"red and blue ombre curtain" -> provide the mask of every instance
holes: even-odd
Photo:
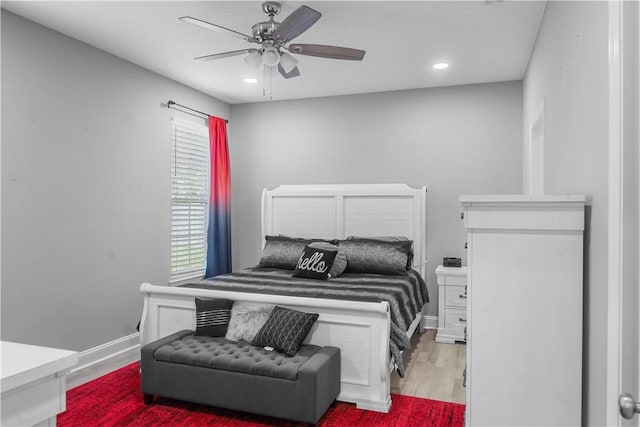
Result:
[[[227,140],[226,123],[225,119],[209,116],[210,165],[210,195],[209,218],[207,242],[208,246],[207,253],[207,261],[205,277],[211,277],[231,272],[231,246],[230,201],[230,165]]]

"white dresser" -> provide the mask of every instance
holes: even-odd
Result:
[[[438,289],[438,327],[435,341],[445,343],[453,343],[457,341],[465,341],[465,331],[467,323],[467,267],[444,267],[441,265],[436,268],[436,273]]]
[[[584,196],[548,196],[500,195],[496,196],[461,196],[464,224],[468,232],[468,305],[466,426],[581,426],[583,267]]]
[[[0,381],[1,389],[1,403],[2,411],[0,425],[5,426],[46,426],[51,427],[56,425],[56,415],[66,410],[66,381],[65,376],[78,361],[78,352],[3,341],[0,343],[2,359],[1,364],[2,369]]]

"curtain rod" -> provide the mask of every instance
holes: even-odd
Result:
[[[172,106],[177,106],[186,109],[204,116],[208,118],[210,115],[206,113],[194,109],[181,104],[179,104],[172,100],[167,101],[167,108],[172,108]],[[225,122],[228,123],[229,121],[225,119]]]

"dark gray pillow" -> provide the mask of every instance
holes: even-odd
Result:
[[[224,337],[227,331],[231,315],[233,301],[225,299],[205,299],[195,298],[196,312],[196,335],[216,337]]]
[[[345,239],[348,240],[380,241],[387,242],[402,242],[411,241],[411,247],[408,254],[407,263],[407,269],[411,269],[412,267],[414,255],[413,248],[413,242],[404,236],[391,236],[383,236],[365,237],[349,236]]]
[[[389,235],[391,236],[374,236],[370,237],[354,236],[349,236],[345,239],[348,240],[378,240],[388,242],[392,242],[405,241],[410,240],[405,236],[395,236]]]
[[[265,236],[266,241],[259,264],[260,267],[268,267],[295,270],[298,260],[304,249],[309,243],[319,241],[326,241],[321,239],[309,239],[295,238],[284,236]]]
[[[277,351],[285,354],[289,356],[294,356],[309,333],[315,322],[319,317],[319,313],[307,313],[276,306],[271,313],[267,321],[264,325],[258,332],[252,341],[252,345],[263,347],[270,347]]]
[[[347,258],[347,265],[346,272],[353,273],[367,273],[393,275],[407,275],[407,269],[410,264],[410,255],[412,244],[410,240],[390,242],[372,239],[353,239],[338,242],[338,247],[343,250]]]

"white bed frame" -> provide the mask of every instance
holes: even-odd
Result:
[[[391,405],[390,388],[391,362],[389,352],[390,321],[389,306],[386,301],[380,303],[321,299],[151,285],[145,282],[139,289],[145,298],[140,331],[142,346],[181,329],[193,329],[195,324],[195,309],[194,298],[225,298],[237,301],[265,304],[275,304],[300,310],[318,312],[320,316],[305,342],[320,345],[332,345],[341,348],[341,391],[337,400],[355,403],[358,408],[388,413]],[[262,236],[281,234],[298,237],[334,238],[341,239],[351,235],[365,237],[397,235],[406,236],[414,241],[414,268],[426,278],[426,187],[415,189],[403,184],[350,184],[346,185],[285,185],[272,190],[264,190],[262,196]],[[412,323],[407,334],[409,338],[420,325],[421,312]]]

